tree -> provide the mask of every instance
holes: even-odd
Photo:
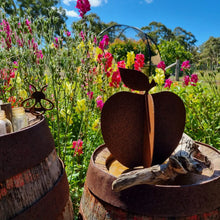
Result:
[[[176,27],[173,32],[174,35],[176,40],[183,46],[184,46],[185,49],[190,51],[192,52],[196,42],[197,41],[195,37],[191,32],[187,32],[187,31],[180,27]]]
[[[114,22],[106,23],[102,22],[100,18],[97,14],[93,13],[92,13],[84,15],[84,19],[78,20],[80,21],[73,22],[72,27],[74,29],[78,29],[76,30],[81,31],[83,23],[86,21],[87,21],[87,26],[91,31],[97,35],[102,31],[108,27],[112,26],[113,25],[118,24]]]
[[[25,14],[29,14],[31,15],[33,19],[38,17],[41,16],[50,17],[52,13],[53,15],[54,16],[55,16],[57,20],[54,24],[54,28],[55,28],[57,35],[59,32],[59,30],[66,20],[67,19],[65,11],[62,7],[57,8],[56,6],[59,2],[59,0],[1,0],[0,5],[0,7],[4,9],[6,13],[10,15],[13,14],[19,14],[23,18]]]
[[[211,36],[207,41],[200,46],[200,64],[204,66],[209,69],[213,69],[219,64],[220,58],[220,37],[216,38],[215,38]]]
[[[178,58],[180,61],[181,62],[187,59],[187,60],[191,59],[192,55],[189,51],[186,51],[184,47],[177,41],[176,40],[172,41],[169,41],[161,40],[160,44],[158,45],[161,55],[161,59],[167,64],[165,65],[169,65],[175,62]]]
[[[159,44],[161,40],[166,40],[168,41],[174,39],[174,36],[171,29],[167,28],[166,26],[159,22],[154,21],[150,23],[149,26],[145,26],[141,28],[144,31],[153,39],[156,44]]]

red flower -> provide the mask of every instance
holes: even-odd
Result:
[[[190,81],[190,77],[188,75],[184,77],[184,83],[187,87],[189,85]]]
[[[196,84],[198,81],[198,75],[197,74],[193,74],[192,73],[191,78],[190,82],[191,80],[191,85],[196,86]]]
[[[76,8],[79,9],[80,15],[80,17],[84,18],[83,17],[87,12],[91,10],[89,1],[87,0],[77,0]]]
[[[82,148],[83,142],[81,139],[76,140],[78,141],[73,141],[72,145],[72,149],[76,150],[75,151],[73,156],[80,155],[84,153]]]
[[[165,70],[166,66],[164,61],[160,61],[157,66],[157,68],[161,68],[161,69]]]
[[[135,60],[134,69],[140,71],[141,69],[144,65],[144,60],[145,58],[143,54],[137,54],[135,58]]]

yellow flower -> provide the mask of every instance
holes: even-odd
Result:
[[[45,76],[44,74],[45,78],[46,84],[48,84],[48,76],[45,72]]]
[[[93,132],[94,131],[98,130],[99,126],[99,119],[96,119],[93,124],[92,127]]]
[[[66,112],[64,109],[61,109],[60,112],[61,117],[65,119],[67,119],[67,123],[69,124],[73,124],[73,121],[71,117],[71,112],[68,108]]]
[[[19,84],[21,83],[21,79],[20,76],[17,76],[17,78],[16,83]]]
[[[131,68],[134,63],[135,55],[133,51],[129,52],[127,54],[127,63],[126,68]]]
[[[103,53],[103,51],[98,47],[96,47],[95,56],[95,60],[99,59],[98,58],[98,55]]]
[[[17,92],[19,92],[19,96],[23,98],[24,99],[26,99],[28,96],[26,90],[22,89],[21,89]]]
[[[86,100],[87,99],[80,99],[82,100],[77,100],[76,112],[79,113],[77,114],[84,112],[86,109],[86,104],[85,106]]]
[[[162,85],[163,84],[165,79],[165,75],[163,70],[159,68],[155,68],[157,69],[154,71],[156,71],[156,75],[154,77],[155,82],[159,85]]]

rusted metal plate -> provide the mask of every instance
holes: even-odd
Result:
[[[45,119],[42,116],[42,120],[32,126],[23,129],[23,130],[0,136],[0,182],[1,182],[23,171],[35,166],[45,159],[55,147],[54,141],[52,135]]]
[[[170,92],[162,92],[158,93],[152,94],[154,105],[155,130],[154,143],[154,152],[152,165],[159,164],[163,163],[171,154],[177,146],[181,138],[184,131],[185,121],[185,117],[186,117],[184,104],[182,100],[175,94]]]
[[[92,155],[87,173],[86,182],[90,191],[101,200],[111,205],[127,211],[148,216],[165,216],[163,217],[171,216],[176,217],[198,215],[218,209],[220,206],[220,173],[219,164],[214,165],[214,172],[213,176],[209,177],[205,180],[187,185],[143,185],[135,186],[120,192],[113,192],[111,188],[112,182],[117,178],[110,174],[105,170],[99,168],[95,161],[99,154],[101,154],[105,148],[105,144],[96,150]],[[209,150],[210,159],[215,158],[215,162],[220,160],[220,152],[207,145],[200,143],[202,151],[208,148]]]
[[[123,80],[129,88],[134,89],[145,90],[145,95],[128,92],[119,92],[110,97],[106,102],[102,110],[101,121],[101,127],[104,141],[106,145],[115,158],[124,165],[130,168],[142,165],[149,168],[151,165],[163,163],[171,154],[177,146],[184,130],[185,122],[185,108],[181,99],[175,94],[171,92],[163,92],[152,94],[153,95],[148,94],[148,90],[154,86],[156,82],[149,83],[148,77],[138,71],[120,68],[120,72]]]
[[[142,165],[143,159],[143,139],[144,129],[145,107],[145,100],[144,95],[141,95],[128,92],[120,92],[115,94],[105,102],[104,106],[102,110],[101,120],[101,124],[102,134],[106,145],[110,151],[120,162],[126,166],[131,167]]]
[[[80,207],[80,217],[79,219],[87,220],[91,219],[102,220],[113,220],[117,219],[130,220],[143,220],[141,219],[152,220],[154,219],[159,220],[168,220],[172,219],[179,220],[197,220],[195,219],[202,220],[219,220],[220,216],[220,208],[214,209],[208,212],[203,213],[199,214],[182,217],[178,217],[170,215],[171,216],[160,216],[156,213],[152,216],[134,213],[132,209],[128,210],[127,211],[117,207],[113,206],[108,203],[104,202],[95,196],[88,188],[86,184],[85,183],[84,190],[81,200]],[[136,199],[135,197],[134,200]]]

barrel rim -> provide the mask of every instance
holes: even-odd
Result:
[[[41,163],[50,153],[55,147],[55,143],[47,123],[43,115],[40,121],[21,130],[15,132],[0,136],[0,182],[13,176],[24,171],[24,170],[29,169]],[[7,165],[10,164],[10,166]]]
[[[153,216],[156,212],[158,216],[190,216],[196,214],[201,214],[220,207],[220,193],[218,193],[220,189],[220,175],[214,178],[203,182],[189,185],[170,185],[166,186],[162,185],[140,185],[129,188],[119,192],[113,192],[111,186],[116,177],[97,167],[95,163],[95,158],[99,152],[106,148],[105,143],[96,149],[92,154],[88,170],[87,169],[86,183],[90,191],[98,198],[110,204],[119,208],[141,214]],[[197,143],[214,150],[220,154],[219,151],[209,145],[198,142]],[[163,199],[160,199],[162,195]]]

